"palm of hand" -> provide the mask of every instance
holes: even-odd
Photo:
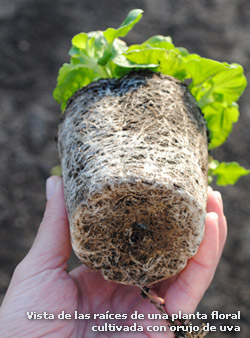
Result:
[[[93,332],[92,327],[96,325],[103,325],[109,322],[118,325],[132,325],[135,321],[129,316],[136,311],[144,315],[145,320],[140,320],[137,324],[143,326],[145,331],[137,333],[135,337],[160,337],[155,333],[146,332],[147,325],[168,325],[165,320],[152,321],[147,319],[148,313],[154,313],[158,312],[148,299],[143,299],[138,288],[105,281],[99,272],[94,272],[83,266],[77,268],[68,274],[66,270],[69,256],[71,251],[65,206],[63,200],[62,187],[57,191],[56,210],[53,206],[53,197],[48,203],[46,212],[35,241],[29,253],[17,268],[0,311],[0,329],[3,337],[76,337],[95,337],[104,336],[105,332]],[[169,280],[158,283],[153,287],[154,292],[165,302],[166,310],[168,314],[177,313],[180,309],[185,313],[193,312],[211,281],[225,242],[226,232],[226,222],[223,214],[222,205],[216,193],[210,191],[208,201],[208,214],[204,239],[197,254],[180,274]],[[94,319],[94,314],[107,313],[114,313],[127,314],[127,320],[108,320]],[[44,311],[48,314],[54,314],[55,320],[29,320],[26,312],[43,313]],[[106,332],[108,337],[134,337],[134,332],[128,333]],[[71,315],[71,319],[57,320],[57,315],[63,311]],[[78,314],[90,314],[91,319],[75,319],[75,310]],[[216,221],[216,214],[210,212],[216,212],[218,216]],[[170,331],[168,337],[172,337]]]

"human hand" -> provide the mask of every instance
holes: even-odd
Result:
[[[147,313],[157,313],[155,306],[146,299],[142,299],[140,288],[105,281],[99,272],[93,271],[82,265],[68,273],[67,264],[71,251],[70,236],[61,178],[53,176],[47,182],[47,203],[44,217],[32,247],[27,255],[16,268],[4,300],[0,309],[0,329],[1,337],[22,338],[49,337],[53,338],[76,337],[122,337],[131,338],[135,336],[139,338],[146,337],[173,337],[173,333],[146,332],[147,325],[168,326],[166,320],[139,320],[137,324],[143,326],[144,332],[105,332],[92,332],[93,325],[102,325],[106,322],[113,323],[117,325],[131,325],[135,322],[129,318],[136,310],[147,318]],[[226,240],[227,226],[220,194],[210,188],[208,192],[207,215],[204,238],[197,253],[180,273],[168,280],[155,284],[152,288],[152,294],[157,295],[158,301],[165,304],[165,309],[168,314],[176,313],[180,310],[184,313],[193,313],[212,280]],[[129,315],[127,320],[104,321],[93,319],[93,314],[105,312]],[[31,312],[53,314],[55,319],[29,320],[26,312]],[[91,314],[91,320],[73,319],[76,310],[78,314]],[[58,320],[57,315],[63,311],[72,315],[72,319]]]

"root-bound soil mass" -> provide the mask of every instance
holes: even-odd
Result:
[[[207,144],[207,133],[205,121],[192,96],[185,85],[174,78],[147,71],[141,71],[132,73],[121,79],[100,80],[87,86],[75,94],[67,108],[59,132],[59,147],[63,173],[73,247],[78,257],[90,267],[101,271],[106,279],[128,284],[148,285],[171,276],[185,267],[187,260],[195,254],[202,239],[206,212],[207,166],[208,155]]]

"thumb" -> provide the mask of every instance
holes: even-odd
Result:
[[[36,237],[34,242],[29,252],[24,260],[31,265],[29,270],[35,273],[47,269],[54,269],[60,267],[67,268],[67,264],[71,251],[70,237],[69,230],[67,213],[64,198],[62,178],[58,176],[51,176],[46,183],[46,190],[47,202],[45,212]]]

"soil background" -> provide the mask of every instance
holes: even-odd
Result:
[[[118,27],[125,17],[128,11],[134,8],[142,8],[145,12],[144,17],[126,39],[127,43],[141,42],[154,34],[170,35],[177,46],[186,47],[190,52],[221,61],[234,62],[243,64],[248,80],[250,76],[250,2],[246,0],[118,0],[53,0],[0,0],[0,171],[0,295],[2,300],[15,267],[28,251],[32,243],[42,216],[45,204],[45,182],[50,174],[50,168],[59,163],[55,138],[60,117],[60,107],[53,101],[52,92],[56,84],[57,72],[62,63],[68,61],[68,51],[72,36],[82,31],[86,32],[109,27]],[[219,188],[223,195],[225,212],[228,218],[229,232],[226,247],[214,280],[199,306],[198,310],[209,315],[214,309],[224,313],[234,313],[241,310],[241,320],[210,322],[214,325],[241,325],[241,332],[218,332],[208,334],[214,337],[249,337],[250,321],[250,223],[250,207],[249,198],[250,176],[242,178],[234,187]],[[250,169],[250,93],[248,88],[240,101],[241,118],[227,142],[213,154],[221,161],[235,160]],[[70,267],[77,265],[78,261],[72,256]]]

